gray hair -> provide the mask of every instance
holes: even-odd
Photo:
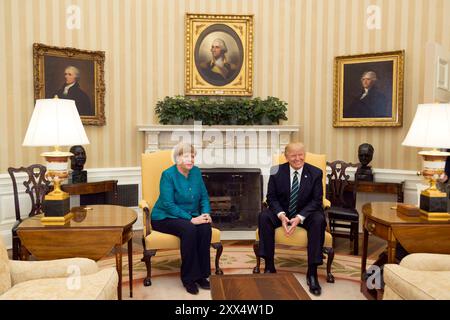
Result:
[[[212,43],[213,46],[216,42],[220,48],[222,52],[222,53],[226,53],[227,51],[227,47],[224,41],[225,40],[223,40],[219,38],[215,39]]]
[[[190,153],[196,155],[196,151],[193,145],[189,143],[183,143],[181,142],[174,147],[173,150],[172,156],[175,163],[177,162],[177,158],[181,156],[186,153]]]
[[[73,66],[69,66],[65,68],[65,71],[69,69],[69,70],[73,70],[72,71],[75,75],[76,78],[79,79],[80,72],[79,69]]]
[[[361,78],[361,79],[365,77],[366,75],[370,77],[371,79],[376,80],[377,80],[377,76],[375,72],[373,71],[367,71],[365,72],[364,72]]]

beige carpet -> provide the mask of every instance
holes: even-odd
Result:
[[[144,287],[142,279],[146,276],[145,264],[141,262],[142,254],[133,255],[133,283],[134,299],[179,300],[211,300],[210,291],[200,289],[199,294],[194,296],[187,293],[181,283],[179,276],[180,259],[178,250],[160,251],[152,259],[152,286]],[[357,256],[342,255],[335,255],[332,271],[336,279],[335,283],[327,283],[325,277],[326,271],[324,265],[319,268],[319,278],[322,288],[322,295],[318,297],[311,295],[311,299],[346,300],[360,300],[365,298],[360,292],[360,268],[361,258]],[[225,274],[250,274],[255,264],[255,257],[251,246],[234,245],[224,247],[220,265]],[[301,285],[308,291],[305,276],[307,267],[306,250],[287,248],[276,248],[275,262],[278,272],[293,272]],[[127,258],[124,254],[123,277],[123,299],[129,299]],[[100,267],[116,266],[114,258],[108,258],[98,262]],[[211,250],[211,264],[214,268],[215,250]]]

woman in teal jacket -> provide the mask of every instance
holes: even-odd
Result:
[[[174,156],[176,164],[165,170],[162,174],[160,182],[160,195],[152,211],[152,228],[157,231],[174,235],[180,238],[181,262],[181,279],[187,291],[192,294],[198,294],[198,285],[204,289],[209,289],[210,285],[207,279],[210,274],[210,260],[211,224],[209,197],[199,168],[194,166],[195,150],[191,144],[179,144],[174,151]]]

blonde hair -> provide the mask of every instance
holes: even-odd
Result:
[[[286,145],[284,152],[285,156],[290,150],[295,149],[303,149],[301,150],[305,151],[305,147],[303,143],[301,142],[290,142],[290,143]]]
[[[173,151],[172,156],[175,163],[177,162],[177,158],[181,156],[186,153],[190,153],[194,155],[195,156],[196,155],[196,151],[193,145],[189,143],[178,143],[173,149]]]

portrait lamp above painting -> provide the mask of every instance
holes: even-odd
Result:
[[[55,147],[53,151],[41,153],[41,156],[45,157],[47,170],[46,176],[54,185],[53,191],[46,195],[43,205],[44,217],[40,220],[45,224],[65,224],[70,218],[70,205],[69,194],[61,190],[60,185],[68,176],[68,158],[74,154],[61,150],[59,147],[75,145],[85,145],[90,143],[87,137],[78,112],[74,100],[60,99],[56,97],[52,99],[42,99],[36,100],[36,104],[23,142],[23,146],[41,147],[46,146],[50,146]]]
[[[429,181],[430,187],[422,192],[420,196],[420,210],[423,216],[430,220],[450,220],[450,215],[447,209],[447,205],[446,194],[436,188],[436,183],[440,175],[444,173],[446,159],[450,153],[437,150],[439,148],[450,148],[450,104],[420,104],[417,109],[415,116],[407,135],[402,144],[404,146],[432,148],[432,150],[419,152],[424,161],[422,173],[425,178]]]

